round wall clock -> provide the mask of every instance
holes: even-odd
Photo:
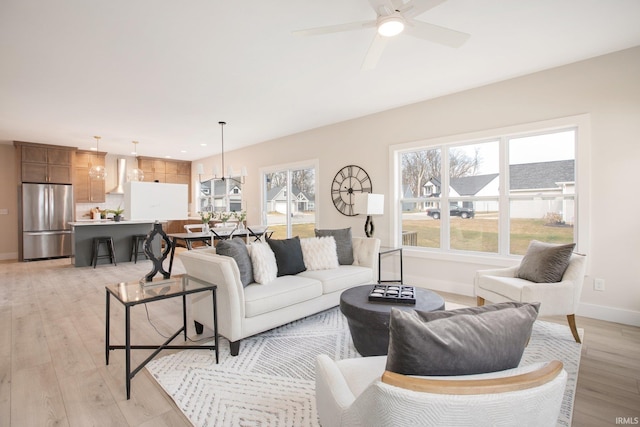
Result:
[[[334,205],[338,211],[347,216],[353,216],[357,215],[354,211],[354,201],[356,193],[372,193],[372,187],[371,179],[365,170],[358,166],[352,165],[348,165],[339,170],[333,180],[331,188],[331,195]]]

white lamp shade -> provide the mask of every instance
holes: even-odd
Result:
[[[380,215],[384,214],[384,194],[360,193],[355,194],[354,207],[354,213],[358,214],[373,215]]]

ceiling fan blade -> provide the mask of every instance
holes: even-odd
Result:
[[[400,5],[401,1],[395,0],[396,5],[401,7],[396,7],[402,15],[403,14],[406,18],[411,18],[419,15],[433,8],[446,1],[447,0],[412,0],[407,3],[403,5]]]
[[[467,41],[470,36],[469,34],[432,24],[420,21],[412,20],[405,28],[404,32],[409,35],[451,47],[455,48],[459,47]]]
[[[383,37],[376,33],[375,37],[369,48],[362,65],[362,70],[371,70],[376,67],[377,63],[380,58],[389,39],[388,37]]]
[[[315,35],[319,35],[340,32],[347,31],[358,30],[366,28],[371,28],[376,26],[376,20],[369,20],[367,21],[363,21],[347,23],[315,28],[300,30],[293,31],[292,33],[296,35],[306,36]]]
[[[381,16],[385,16],[391,14],[396,9],[395,2],[396,0],[369,0],[370,5],[375,11],[377,15]]]

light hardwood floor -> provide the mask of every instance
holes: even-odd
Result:
[[[166,394],[144,369],[132,381],[131,400],[125,400],[124,351],[112,351],[109,366],[105,366],[104,342],[105,328],[105,284],[136,280],[151,270],[151,262],[122,263],[117,266],[103,265],[96,268],[74,268],[68,259],[23,263],[2,261],[0,268],[0,426],[189,426],[189,422]],[[573,416],[573,426],[599,426],[616,425],[616,417],[640,417],[640,328],[577,317],[578,327],[586,329]],[[132,343],[158,343],[165,340],[150,323],[163,335],[171,335],[181,323],[181,306],[179,298],[148,304],[148,315],[143,305],[132,308]],[[112,299],[111,322],[111,342],[122,344],[124,337],[124,308]],[[469,305],[476,304],[473,298],[451,294],[443,294],[448,301]],[[133,352],[133,363],[140,363],[151,352],[139,349]],[[178,259],[174,265],[174,275],[184,271]],[[198,339],[190,321],[189,336]],[[544,319],[564,323],[565,319]]]

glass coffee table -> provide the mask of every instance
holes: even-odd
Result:
[[[373,302],[368,300],[369,294],[375,285],[364,285],[345,290],[340,296],[340,309],[347,319],[352,339],[357,351],[363,356],[371,356],[386,355],[388,351],[389,337],[389,326],[391,307],[403,310],[412,310],[431,311],[442,310],[446,307],[444,299],[436,293],[425,289],[415,287],[416,304],[402,304],[386,302]]]
[[[130,399],[131,380],[140,370],[162,350],[167,349],[191,349],[214,350],[217,364],[219,356],[217,317],[216,285],[204,281],[188,275],[179,275],[172,278],[148,282],[133,282],[113,284],[105,286],[106,292],[106,324],[105,349],[106,365],[109,365],[109,350],[125,349],[126,389],[127,399]],[[183,319],[183,326],[161,345],[131,345],[130,308],[139,304],[145,304],[176,297],[182,297]],[[180,333],[184,333],[184,340],[187,341],[187,328],[186,295],[211,291],[212,296],[214,331],[214,345],[169,345]],[[125,306],[125,345],[110,345],[110,300],[111,296]],[[155,350],[152,354],[133,370],[131,368],[131,353],[132,349],[150,349]]]

